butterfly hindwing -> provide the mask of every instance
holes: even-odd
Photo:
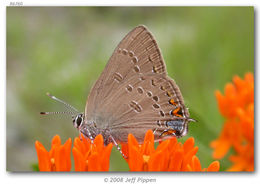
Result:
[[[109,128],[114,136],[118,136],[119,141],[126,141],[128,132],[134,134],[138,141],[142,143],[145,133],[148,129],[155,130],[155,140],[158,140],[163,131],[172,129],[176,129],[176,136],[180,137],[181,133],[186,133],[187,127],[185,118],[189,117],[188,111],[184,106],[183,100],[178,87],[171,78],[160,76],[149,75],[147,76],[142,76],[136,77],[138,80],[131,79],[121,87],[117,92],[116,97],[108,101],[104,108],[104,114],[108,112],[107,118],[110,116]],[[113,102],[113,106],[110,106],[109,102]],[[131,91],[129,91],[128,87],[132,87]],[[110,108],[112,112],[109,112]]]

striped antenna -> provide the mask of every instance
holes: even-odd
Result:
[[[72,115],[76,113],[74,112],[67,111],[64,111],[60,112],[40,112],[41,115],[45,115],[56,114],[72,114]]]
[[[71,109],[78,113],[80,113],[78,110],[69,104],[59,99],[47,92],[47,94],[46,92],[47,96],[51,97],[50,98],[55,100],[65,105],[66,107]]]

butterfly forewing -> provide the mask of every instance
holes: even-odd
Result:
[[[143,26],[138,26],[129,33],[118,45],[100,77],[92,89],[88,98],[87,105],[85,112],[86,123],[95,123],[99,131],[109,131],[116,141],[126,142],[128,133],[132,133],[140,143],[143,140],[145,133],[148,129],[154,130],[155,138],[157,140],[166,136],[167,138],[168,134],[163,132],[173,128],[173,133],[177,131],[182,133],[186,133],[187,127],[187,123],[184,119],[189,117],[189,113],[184,106],[183,99],[178,87],[173,80],[167,77],[165,64],[157,44],[154,38],[148,30]]]
[[[88,103],[86,109],[86,113],[88,113],[88,117],[94,117],[99,108],[103,104],[102,100],[110,96],[114,96],[114,91],[127,79],[139,74],[153,73],[166,75],[165,66],[160,51],[156,42],[154,38],[148,30],[143,26],[138,26],[126,35],[124,39],[119,43],[101,75],[92,89],[88,98]]]

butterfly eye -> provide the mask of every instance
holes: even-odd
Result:
[[[83,120],[82,121],[82,116],[78,116],[76,119],[76,123],[78,127],[81,125]]]
[[[75,119],[73,119],[73,123],[74,127],[79,128],[83,122],[83,119],[82,114],[78,114],[80,115],[77,115]]]

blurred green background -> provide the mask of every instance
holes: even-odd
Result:
[[[165,60],[169,76],[175,79],[181,90],[192,117],[198,120],[197,124],[191,122],[188,135],[179,141],[183,141],[192,135],[195,139],[195,144],[200,147],[197,154],[203,167],[207,167],[213,160],[211,156],[212,150],[209,146],[210,141],[218,137],[224,120],[220,114],[217,106],[214,91],[218,89],[223,92],[226,83],[232,81],[232,77],[237,74],[242,78],[247,71],[254,72],[254,7],[115,7],[7,7],[7,104],[7,171],[31,171],[33,164],[38,163],[34,143],[38,139],[49,150],[52,137],[56,134],[60,135],[63,144],[69,137],[73,139],[79,134],[73,127],[70,115],[40,116],[39,111],[61,111],[66,110],[63,106],[48,98],[45,92],[49,92],[73,105],[80,110],[84,111],[86,100],[90,90],[104,68],[115,47],[126,34],[136,26],[142,24],[146,25],[156,38]],[[128,171],[128,166],[114,146],[110,160],[110,171]],[[221,170],[225,170],[230,165],[227,156],[221,162]]]

